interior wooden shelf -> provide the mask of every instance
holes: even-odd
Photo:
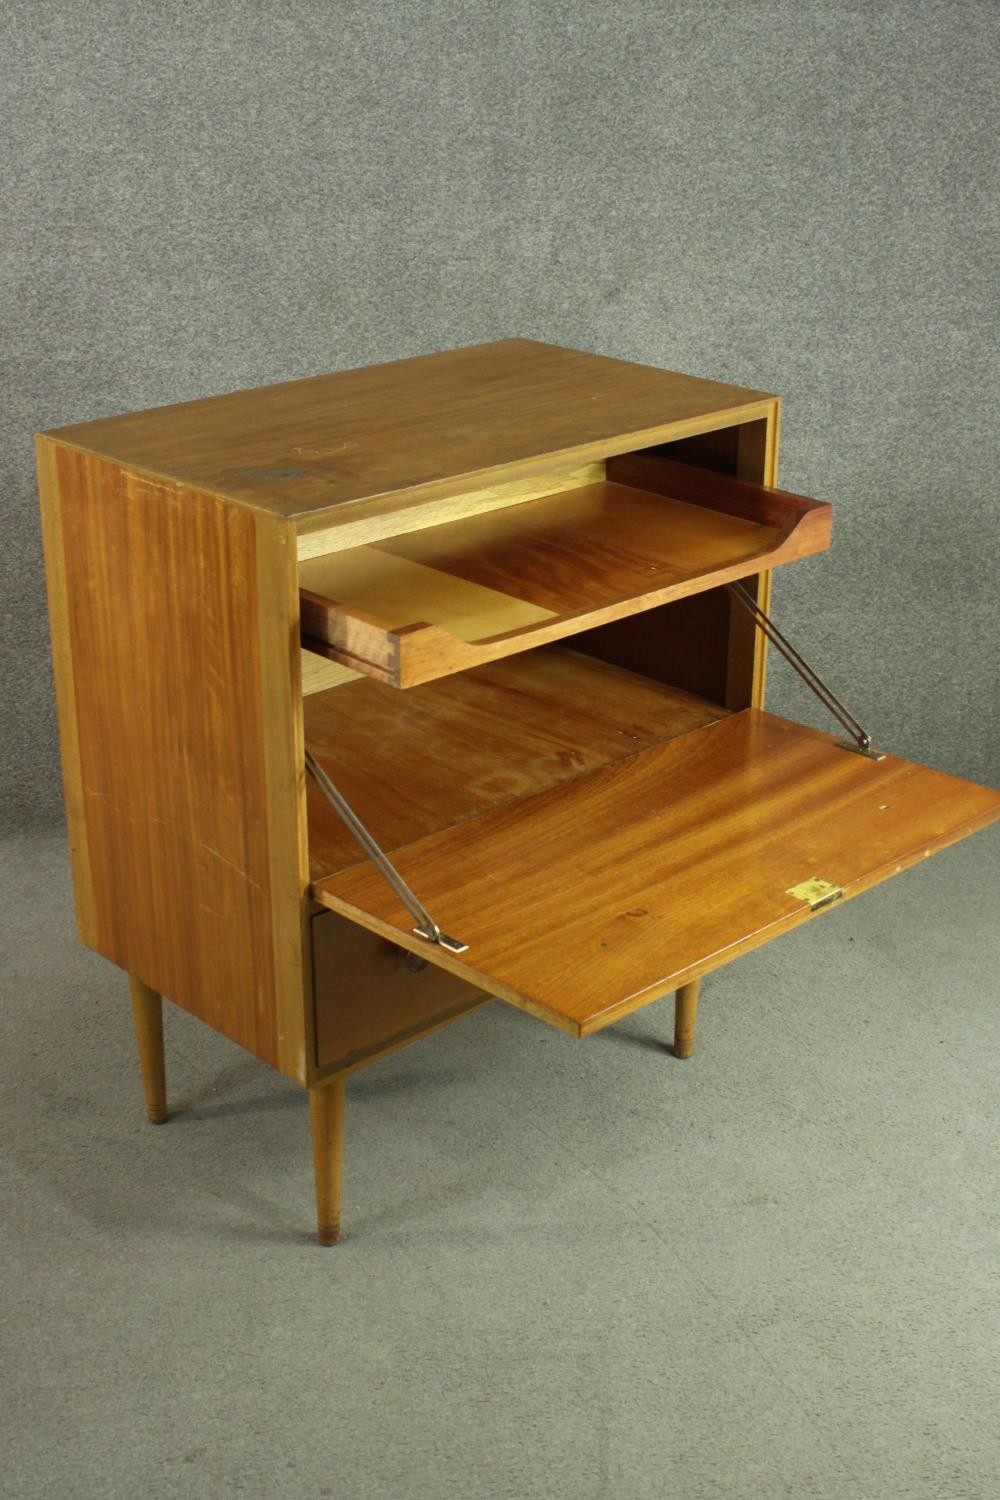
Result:
[[[751,708],[414,842],[396,852],[394,863],[443,929],[469,946],[459,957],[412,934],[412,919],[374,867],[363,862],[314,884],[319,902],[575,1035],[587,1034],[811,917],[814,907],[797,887],[819,876],[846,900],[1000,816],[1000,793],[889,756],[877,761],[846,751],[830,736]]]
[[[605,481],[303,561],[299,572],[303,645],[339,663],[398,687],[408,687],[487,663],[822,550],[830,543],[829,506],[687,466],[652,452],[609,461]]]
[[[559,646],[549,646],[402,693],[367,678],[358,678],[304,700],[305,741],[381,845],[389,850],[561,784],[715,720],[725,710],[698,697]],[[366,856],[309,777],[307,784],[310,861],[313,881],[362,861]]]

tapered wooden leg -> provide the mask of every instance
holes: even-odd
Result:
[[[132,1007],[148,1117],[152,1123],[163,1123],[167,1117],[162,997],[131,974],[129,980]]]
[[[691,1057],[694,1047],[700,988],[700,980],[696,980],[677,989],[675,997],[675,1014],[674,1055],[678,1058],[685,1059]]]
[[[331,1082],[309,1089],[317,1208],[317,1232],[320,1245],[334,1246],[339,1239],[343,1146],[345,1080],[343,1075],[338,1075]]]

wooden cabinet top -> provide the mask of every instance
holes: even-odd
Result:
[[[597,459],[713,427],[762,417],[775,398],[764,393],[520,338],[513,338],[62,427],[47,435],[70,445],[185,486],[206,490],[309,526],[335,510],[418,490],[430,497],[489,480],[499,472],[512,478],[550,462]]]

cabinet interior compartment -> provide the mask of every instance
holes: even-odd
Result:
[[[388,851],[565,783],[598,768],[619,763],[642,750],[715,721],[726,711],[716,702],[556,644],[526,652],[401,693],[363,675],[303,699],[305,742],[377,842]],[[310,778],[306,781],[311,876],[314,882],[365,859],[359,845]]]
[[[830,507],[692,463],[663,448],[608,458],[601,479],[585,485],[302,560],[299,565],[301,627],[306,650],[397,687],[411,687],[652,609],[821,550],[830,543]]]
[[[742,579],[759,598],[771,568],[829,545],[830,507],[757,484],[768,471],[765,424],[754,422],[607,459],[600,479],[299,561],[304,639],[341,678],[303,698],[306,743],[414,893],[464,951],[445,948],[414,933],[412,916],[310,780],[308,818],[313,900],[397,950],[406,949],[470,988],[511,1002],[575,1036],[588,1034],[908,867],[1000,816],[1000,794],[896,758],[870,759],[845,749],[837,738],[760,711],[754,628],[724,585]]]

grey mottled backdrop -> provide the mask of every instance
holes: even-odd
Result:
[[[782,483],[838,505],[834,552],[781,572],[776,595],[780,619],[887,747],[972,777],[998,778],[996,336],[989,300],[997,237],[995,88],[1000,20],[997,4],[792,0],[662,3],[640,0],[357,0],[157,0],[156,4],[9,0],[0,22],[8,148],[3,153],[2,610],[2,818],[15,827],[56,821],[61,811],[31,448],[33,429],[516,333],[779,392],[785,397]],[[798,683],[773,673],[772,706],[822,723]]]

